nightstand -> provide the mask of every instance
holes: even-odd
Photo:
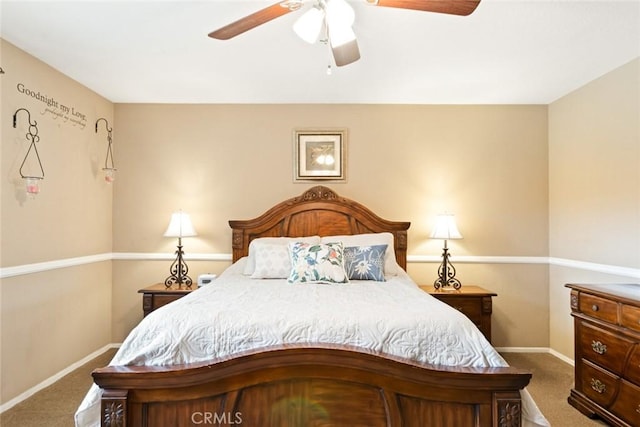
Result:
[[[492,303],[492,297],[497,296],[497,294],[477,286],[463,286],[458,290],[447,291],[437,290],[431,285],[421,285],[420,288],[434,297],[460,311],[473,321],[474,323],[485,336],[490,343],[491,341],[491,325]]]
[[[142,301],[144,316],[145,316],[160,307],[170,303],[197,289],[197,285],[193,285],[190,289],[183,285],[180,289],[175,285],[173,285],[169,288],[166,287],[164,283],[158,283],[140,290],[138,292],[143,294],[143,303]]]

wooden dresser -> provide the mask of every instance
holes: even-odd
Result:
[[[566,284],[571,290],[571,307],[575,331],[575,384],[568,399],[569,403],[586,415],[593,418],[597,416],[614,426],[640,426],[640,285],[627,284],[604,285]]]

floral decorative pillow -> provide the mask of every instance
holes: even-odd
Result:
[[[364,280],[385,281],[384,271],[385,255],[388,245],[383,245],[361,246],[346,247],[344,250],[345,268],[349,279],[358,280]]]
[[[349,280],[344,268],[344,248],[342,243],[314,244],[299,242],[289,243],[289,252],[291,259],[292,268],[288,280],[289,283],[348,283]]]
[[[394,235],[389,232],[384,232],[380,233],[370,233],[351,235],[325,236],[321,238],[321,243],[342,242],[345,247],[358,246],[370,246],[387,244],[388,249],[385,255],[385,262],[384,271],[386,276],[394,276],[398,274],[398,269],[399,267],[396,260],[394,247]]]

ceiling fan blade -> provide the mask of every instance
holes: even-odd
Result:
[[[378,6],[407,9],[465,16],[471,14],[477,7],[481,0],[367,0],[368,3]]]
[[[282,1],[281,1],[242,18],[234,22],[216,30],[208,34],[209,37],[221,40],[227,40],[265,23],[293,11],[291,8],[281,5]]]
[[[339,46],[332,46],[332,50],[334,59],[336,66],[342,66],[347,65],[356,61],[360,58],[360,54],[357,42],[357,40],[353,40]]]

